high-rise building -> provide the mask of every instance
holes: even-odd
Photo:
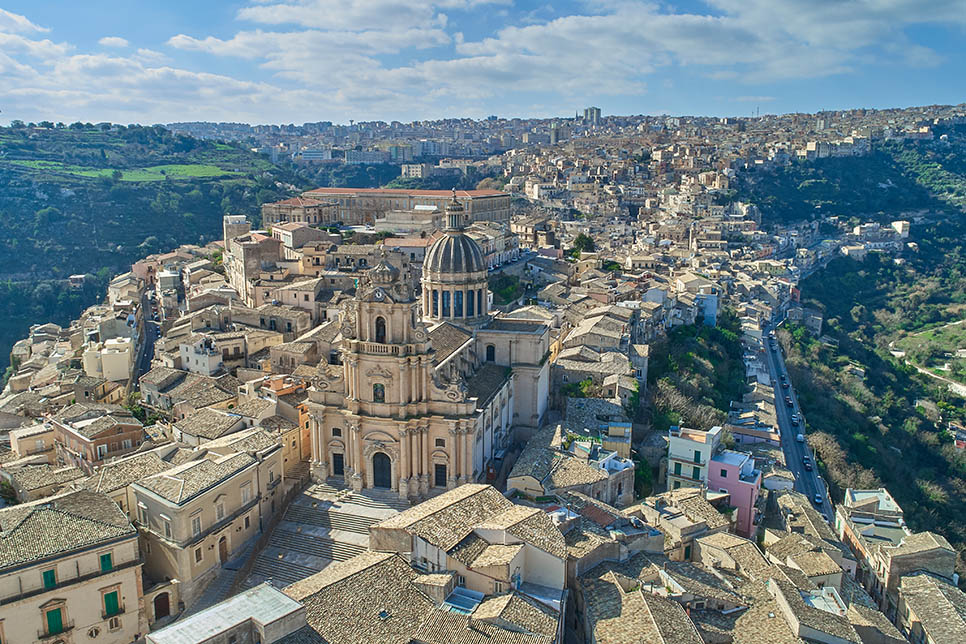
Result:
[[[586,125],[597,126],[600,124],[601,116],[601,109],[598,107],[587,107],[584,111],[584,115],[583,119]]]

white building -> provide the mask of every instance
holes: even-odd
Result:
[[[133,357],[133,343],[131,339],[119,337],[109,339],[102,343],[93,343],[88,345],[82,356],[82,362],[85,373],[89,376],[101,378],[111,381],[123,381],[129,379]]]

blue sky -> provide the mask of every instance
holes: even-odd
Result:
[[[0,0],[0,124],[13,119],[141,123],[206,120],[270,123],[459,117],[567,116],[592,103],[608,114],[684,114],[739,115],[849,108],[966,102],[966,0],[742,0],[525,2],[510,0],[293,0],[125,2],[98,0]]]

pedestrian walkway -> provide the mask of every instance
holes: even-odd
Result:
[[[251,571],[243,586],[249,588],[267,581],[280,588],[287,586],[320,571],[334,561],[343,561],[368,550],[368,527],[407,508],[409,504],[390,491],[372,490],[354,492],[329,482],[313,485],[296,497],[287,509],[283,518],[274,529],[265,548],[258,554]]]

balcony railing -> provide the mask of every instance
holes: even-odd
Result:
[[[703,480],[700,478],[696,478],[682,472],[678,473],[672,471],[670,475],[675,478],[683,479],[699,483],[703,483]]]
[[[125,613],[125,609],[122,605],[119,609],[113,612],[102,611],[102,619],[105,620],[123,615]]]
[[[42,641],[54,638],[70,631],[74,628],[74,622],[72,620],[63,623],[60,630],[55,632],[49,632],[45,629],[38,632],[37,638]]]
[[[0,598],[0,606],[1,606],[27,598],[85,582],[101,576],[108,575],[132,567],[144,564],[144,557],[138,557],[140,558],[116,564],[110,570],[104,571],[100,569],[75,577],[63,579],[58,579],[57,584],[49,588],[42,585],[33,588],[25,589],[21,592]]]
[[[693,457],[670,454],[669,459],[673,461],[678,461],[684,463],[698,465],[703,465],[707,463],[707,461],[702,461],[699,455],[696,459]]]
[[[400,351],[400,346],[387,344],[364,342],[362,345],[362,349],[365,353],[387,355],[399,355]]]

